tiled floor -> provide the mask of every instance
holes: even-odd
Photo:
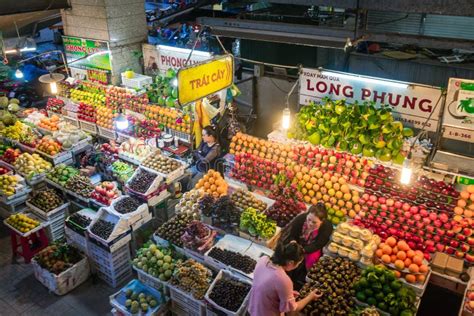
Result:
[[[109,296],[116,291],[101,281],[96,281],[90,278],[83,284],[71,292],[63,296],[59,296],[48,292],[48,289],[35,279],[31,265],[22,263],[12,263],[11,257],[10,240],[8,230],[3,224],[0,224],[0,315],[3,316],[29,315],[33,316],[48,316],[59,315],[63,316],[110,315],[111,307],[109,303]]]

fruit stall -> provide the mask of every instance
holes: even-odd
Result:
[[[11,234],[14,255],[32,263],[36,278],[48,289],[58,295],[66,295],[93,274],[118,291],[109,298],[113,315],[156,315],[170,311],[178,315],[243,315],[247,307],[256,263],[262,255],[273,255],[268,243],[297,216],[319,202],[324,203],[334,230],[320,260],[309,269],[300,297],[318,287],[324,294],[320,300],[307,305],[302,315],[336,315],[416,315],[430,282],[464,295],[459,315],[471,315],[474,310],[474,292],[469,269],[474,261],[473,213],[474,209],[474,186],[458,183],[453,175],[416,167],[411,181],[403,180],[407,159],[419,164],[433,147],[429,139],[421,139],[387,107],[326,98],[304,105],[296,115],[289,129],[264,139],[240,132],[233,133],[222,171],[208,170],[190,191],[182,193],[181,182],[187,177],[190,157],[203,118],[196,104],[182,106],[175,79],[180,74],[170,69],[142,87],[108,86],[95,82],[69,80],[58,84],[59,95],[49,100],[46,109],[18,109],[16,99],[1,98],[0,149],[0,209]],[[124,74],[125,82],[133,82],[132,74]],[[40,244],[34,251],[28,245],[31,241]]]

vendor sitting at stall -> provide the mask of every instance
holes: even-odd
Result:
[[[293,284],[287,273],[302,265],[304,258],[304,249],[295,241],[288,244],[278,244],[272,257],[263,256],[259,259],[254,272],[253,284],[251,289],[249,302],[248,311],[251,316],[279,316],[285,313],[294,314],[299,312],[309,303],[321,297],[322,293],[316,293],[316,289],[312,291],[305,297],[296,302],[296,296],[298,293],[293,290]]]
[[[193,153],[194,163],[191,169],[191,179],[188,184],[183,186],[188,190],[192,189],[200,178],[202,178],[203,174],[210,169],[215,169],[216,160],[220,157],[221,153],[221,148],[218,139],[217,131],[215,126],[209,125],[204,127],[202,131],[202,141],[200,145]]]
[[[279,243],[287,244],[295,240],[303,246],[305,254],[305,262],[289,274],[295,286],[295,290],[299,290],[305,282],[307,272],[320,258],[322,254],[322,250],[328,243],[333,230],[332,224],[327,218],[327,211],[324,203],[320,202],[315,205],[311,206],[308,211],[297,216],[283,229]]]

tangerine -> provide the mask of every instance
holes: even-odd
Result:
[[[423,257],[421,257],[417,255],[415,255],[412,259],[413,263],[419,266],[423,264]]]
[[[404,262],[401,260],[395,260],[394,264],[397,269],[399,270],[403,270],[405,267]]]
[[[393,237],[388,237],[385,242],[387,244],[391,247],[395,247],[397,243],[397,240]]]
[[[392,249],[389,245],[385,245],[382,249],[384,254],[386,254],[390,255],[392,253]]]
[[[387,254],[383,254],[381,258],[383,262],[389,264],[387,263],[391,263],[391,257]]]
[[[406,281],[410,283],[415,283],[416,281],[416,276],[411,274],[407,274],[405,277]]]
[[[417,264],[413,263],[409,265],[408,268],[411,273],[419,273],[419,266]]]
[[[397,254],[397,258],[401,260],[405,260],[407,257],[406,252],[402,251],[398,251]]]

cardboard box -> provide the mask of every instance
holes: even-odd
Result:
[[[446,268],[449,257],[449,255],[440,252],[436,252],[433,258],[433,260],[431,266],[434,271],[444,274],[445,272],[445,268]]]
[[[450,276],[454,277],[459,278],[459,277],[463,270],[463,265],[464,263],[462,259],[452,257],[448,257],[447,264],[445,269],[445,273]]]

